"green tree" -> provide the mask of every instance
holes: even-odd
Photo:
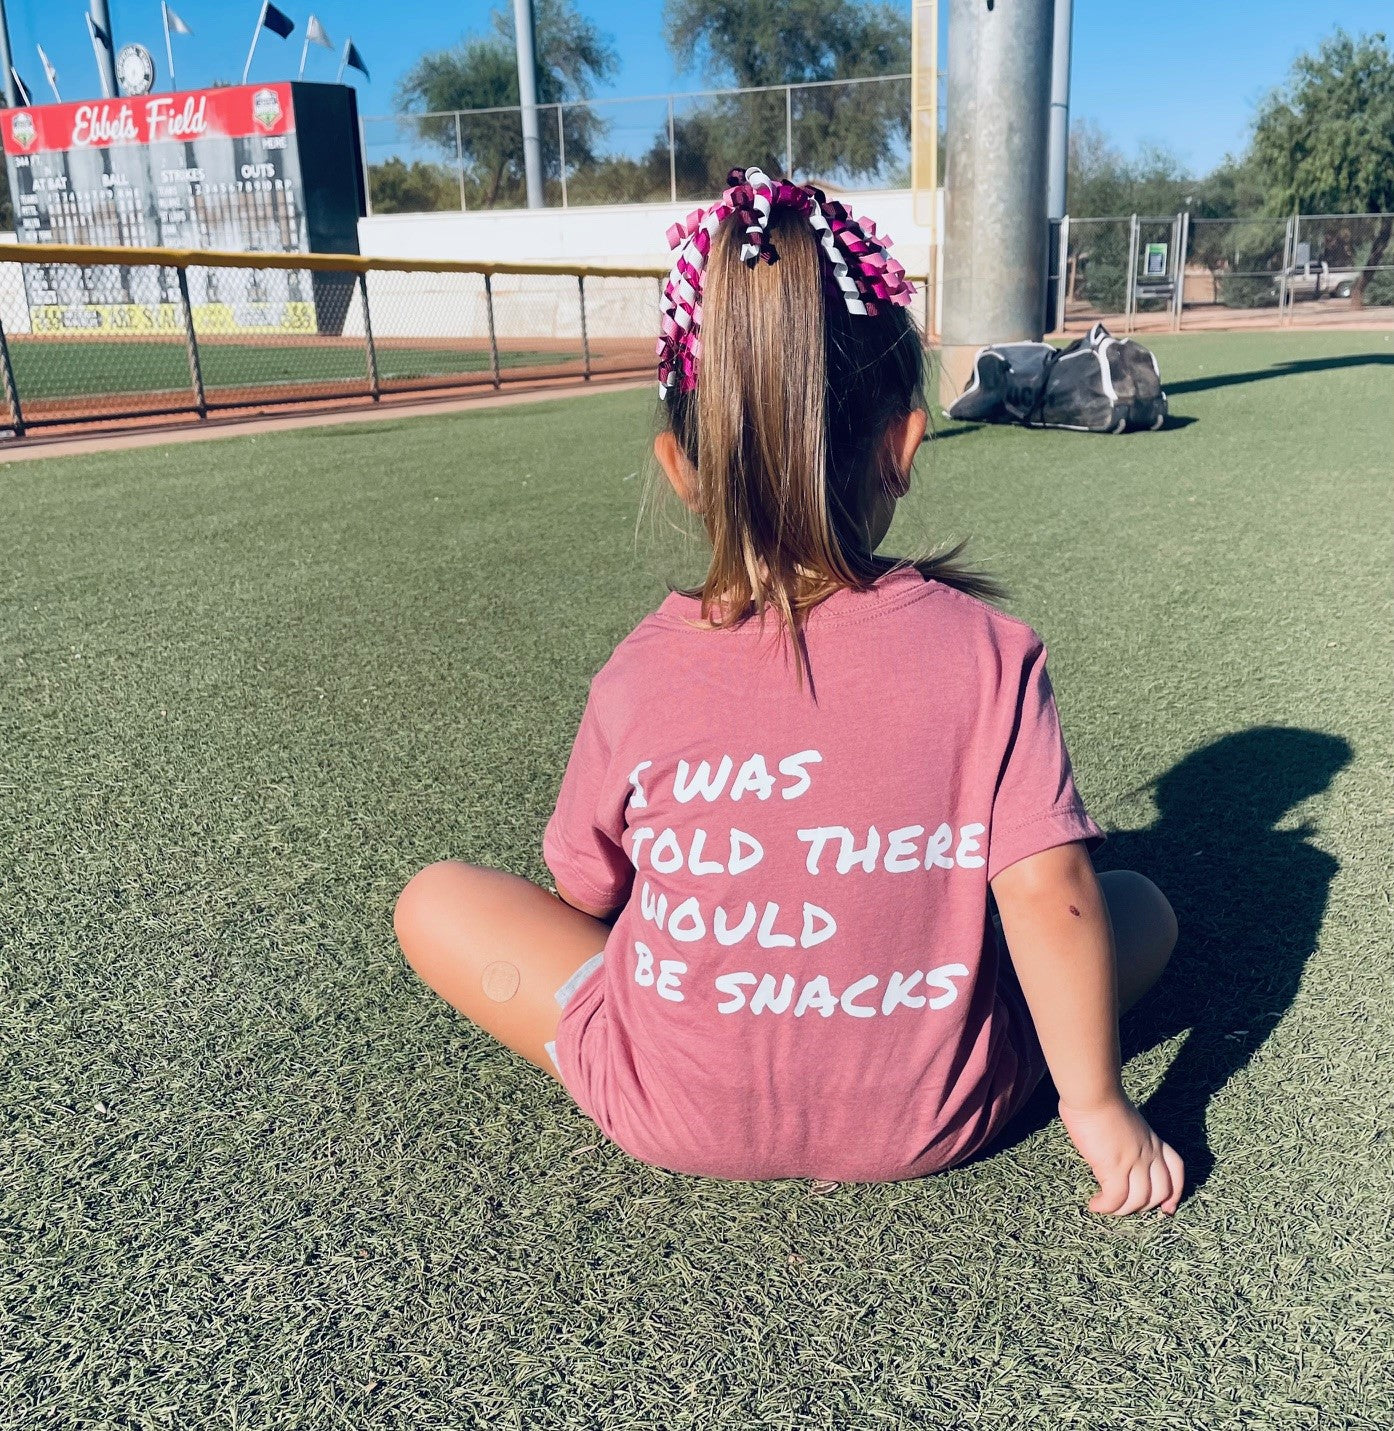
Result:
[[[397,109],[405,115],[423,115],[416,123],[421,136],[438,146],[454,164],[456,156],[456,124],[449,111],[500,109],[519,105],[512,6],[504,3],[490,13],[490,33],[466,38],[452,49],[425,55],[408,71],[398,86]],[[612,78],[619,64],[611,39],[578,13],[573,0],[535,0],[539,103],[550,105],[589,98],[595,84]],[[464,116],[459,129],[460,158],[474,203],[485,208],[521,197],[524,179],[524,160],[519,113],[501,111]],[[585,107],[565,111],[567,166],[591,159],[604,124]],[[559,178],[560,154],[551,113],[542,118],[544,170],[548,178]]]
[[[1107,138],[1097,124],[1085,119],[1071,125],[1067,177],[1067,206],[1072,216],[1126,216],[1132,214],[1164,215],[1179,212],[1195,185],[1179,158],[1162,146],[1143,145],[1131,161]]]
[[[1126,217],[1135,214],[1155,217],[1173,215],[1184,206],[1187,194],[1195,186],[1178,157],[1160,146],[1142,146],[1130,160],[1091,121],[1081,120],[1071,126],[1067,179],[1067,200],[1072,222],[1071,248],[1077,267],[1073,293],[1085,297],[1103,311],[1117,311],[1124,306],[1130,238]],[[1115,220],[1111,222],[1088,222],[1093,218]]]
[[[370,165],[368,172],[372,208],[374,213],[416,213],[460,208],[460,193],[457,177],[443,166],[416,160],[409,165],[396,155],[382,163]]]
[[[711,85],[742,88],[841,80],[904,73],[910,68],[910,25],[902,7],[856,0],[785,0],[779,4],[734,0],[666,0],[664,14],[666,39],[680,72],[699,72]],[[817,179],[886,180],[904,160],[909,138],[909,82],[849,86],[831,85],[797,92],[793,98],[793,165],[801,176]],[[679,181],[685,192],[708,192],[721,186],[731,165],[757,163],[772,173],[783,173],[786,164],[784,95],[725,95],[675,123],[674,140]],[[666,134],[655,148],[666,148]]]
[[[1361,269],[1351,289],[1351,306],[1362,307],[1368,286],[1383,261],[1394,227],[1394,57],[1383,33],[1352,37],[1339,29],[1314,52],[1298,58],[1287,82],[1262,103],[1254,124],[1252,159],[1266,184],[1273,212],[1354,213],[1380,216],[1377,221],[1351,225],[1347,241],[1353,263]]]
[[[664,16],[666,38],[676,63],[684,73],[699,69],[711,83],[744,86],[767,86],[904,72],[909,69],[909,22],[901,7],[844,0],[783,0],[780,4],[754,3],[750,0],[667,0]]]

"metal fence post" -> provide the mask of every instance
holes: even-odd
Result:
[[[1055,331],[1063,332],[1065,328],[1069,246],[1070,238],[1070,218],[1067,212],[1060,220],[1058,239],[1059,253],[1056,300]]]
[[[585,291],[585,274],[577,274],[580,309],[580,321],[583,350],[583,376],[585,381],[589,381],[591,377],[591,361],[588,337]]]
[[[360,115],[359,120],[360,156],[364,193],[364,200],[366,215],[371,217],[373,212],[371,193],[370,170],[367,151],[366,134],[366,122],[364,117]]]
[[[0,370],[3,374],[3,384],[13,419],[10,425],[16,437],[23,437],[25,433],[25,423],[17,383],[15,378],[9,346],[3,323],[0,321]]]
[[[1139,239],[1139,225],[1138,216],[1135,212],[1130,218],[1127,269],[1125,295],[1125,332],[1133,332],[1133,318],[1135,307],[1135,289]]]
[[[1301,214],[1293,214],[1293,233],[1292,260],[1295,265],[1301,241],[1300,237],[1301,219]],[[1289,293],[1288,322],[1292,322],[1295,306],[1295,293]],[[1309,263],[1310,261],[1310,245],[1309,247]]]
[[[670,201],[676,202],[675,130],[673,97],[670,93],[667,102],[667,120],[670,178]]]
[[[1282,232],[1282,271],[1278,277],[1278,323],[1283,324],[1288,311],[1288,273],[1297,250],[1292,243],[1292,216],[1288,214],[1288,225]]]
[[[485,272],[484,279],[489,339],[490,343],[492,377],[493,385],[497,388],[501,386],[500,364],[496,333],[491,274]]]
[[[785,173],[786,177],[792,179],[793,171],[792,109],[792,86],[785,85],[785,122],[786,136]]]
[[[184,313],[187,352],[192,386],[195,398],[197,415],[201,419],[207,419],[207,402],[196,333],[194,324],[186,269],[179,266],[176,270],[178,288]]]
[[[568,195],[563,115],[563,106],[558,102],[557,109],[557,121],[559,152],[559,167],[562,203],[563,208],[568,207]]]
[[[461,112],[457,110],[454,114],[454,123],[456,143],[457,175],[460,199],[460,208],[463,213],[467,207],[466,200],[461,121]]]
[[[1173,303],[1173,331],[1180,331],[1184,306],[1184,292],[1190,232],[1190,211],[1185,209],[1178,217],[1179,236],[1177,250],[1177,265],[1176,286]]]
[[[374,402],[379,402],[381,396],[380,375],[374,337],[371,322],[366,271],[360,271],[359,276],[362,303],[368,373],[370,384],[370,396]]]

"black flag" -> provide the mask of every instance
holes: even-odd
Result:
[[[346,67],[355,69],[364,74],[365,77],[370,78],[369,72],[357,47],[350,38],[348,42],[345,58]]]
[[[369,72],[356,46],[349,36],[345,45],[336,77],[336,83],[342,82],[345,69],[351,67],[363,73],[365,77],[370,79]]]
[[[283,38],[289,37],[295,27],[295,22],[287,15],[274,5],[268,3],[263,6],[262,25]]]
[[[287,38],[293,32],[295,25],[292,19],[267,0],[263,0],[257,25],[254,30],[242,76],[242,83],[246,85],[260,32],[263,28],[268,29],[282,38]]]

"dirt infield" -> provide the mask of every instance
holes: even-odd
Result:
[[[1072,305],[1067,312],[1064,327],[1050,336],[1073,337],[1086,332],[1097,321],[1114,333],[1203,332],[1231,332],[1364,331],[1394,329],[1394,306],[1351,308],[1346,302],[1326,304],[1302,303],[1293,305],[1288,321],[1279,321],[1275,307],[1237,308],[1217,304],[1199,305],[1186,303],[1180,329],[1174,329],[1171,309],[1139,310],[1130,315],[1101,312],[1086,304]]]

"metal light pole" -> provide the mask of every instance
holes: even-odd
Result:
[[[534,16],[532,0],[513,0],[526,181],[527,205],[530,209],[544,207],[540,138],[537,107],[537,95]]]
[[[3,88],[4,104],[6,108],[14,108],[18,106],[18,96],[14,78],[14,71],[8,23],[4,0],[0,0],[0,63],[3,67]]]
[[[1068,225],[1063,223],[1067,210],[1067,186],[1069,135],[1069,100],[1072,34],[1072,0],[1054,0],[1052,60],[1048,129],[1047,192],[1047,216],[1049,223],[1049,243],[1046,309],[1048,328],[1057,328],[1063,325],[1064,307],[1060,290],[1067,264]]]
[[[944,267],[940,397],[946,407],[966,384],[976,350],[989,343],[1040,339],[1043,333],[1047,245],[1046,204],[1047,115],[1054,6],[1051,0],[1022,0],[989,8],[979,0],[951,0],[948,55],[948,129],[945,183]]]
[[[1047,215],[1050,220],[1060,220],[1066,212],[1069,120],[1069,103],[1072,33],[1072,0],[1054,0],[1051,79],[1049,109]]]

